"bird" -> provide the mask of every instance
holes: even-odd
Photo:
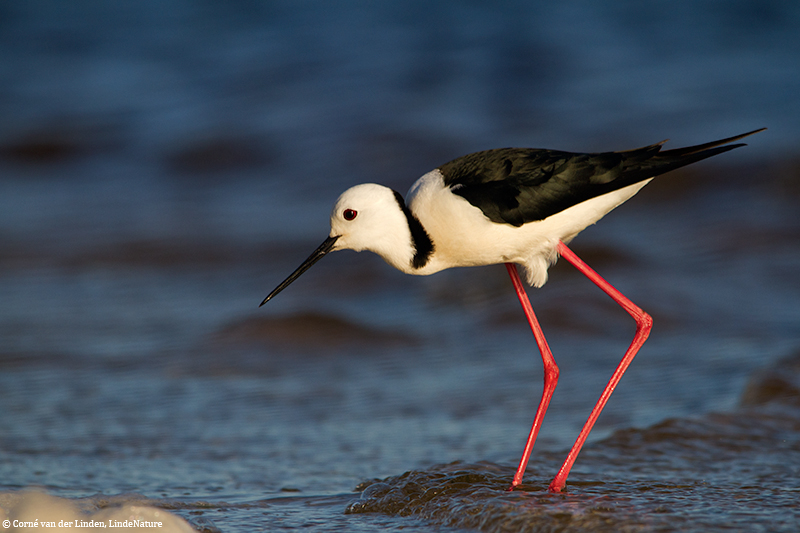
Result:
[[[423,175],[413,184],[405,198],[397,191],[376,183],[354,185],[339,196],[330,215],[330,234],[315,251],[261,302],[262,307],[328,253],[345,249],[375,252],[390,265],[409,275],[430,275],[445,269],[504,263],[542,356],[544,381],[542,395],[518,466],[508,490],[520,486],[537,436],[558,381],[559,370],[532,307],[516,266],[522,265],[528,285],[538,288],[547,283],[548,269],[561,256],[619,304],[637,323],[634,337],[547,490],[556,494],[564,489],[570,471],[591,430],[620,379],[648,337],[653,323],[652,318],[592,269],[567,246],[580,232],[635,195],[656,176],[745,145],[736,141],[767,129],[762,128],[704,144],[662,151],[665,141],[631,150],[593,153],[581,153],[535,148],[502,148],[485,150],[458,157]]]

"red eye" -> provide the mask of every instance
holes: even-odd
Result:
[[[345,220],[350,221],[354,220],[355,219],[357,215],[357,211],[356,211],[352,209],[345,209],[343,212],[343,216]]]

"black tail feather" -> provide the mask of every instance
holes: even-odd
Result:
[[[698,145],[662,151],[660,155],[665,156],[682,157],[707,151],[720,146],[725,145],[767,129],[764,127],[745,133],[731,137]],[[725,151],[745,145],[744,143],[734,145],[725,146],[725,150],[715,151],[710,156]],[[663,142],[658,144],[663,144]]]

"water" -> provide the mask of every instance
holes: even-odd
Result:
[[[800,321],[798,174],[795,151],[800,136],[798,7],[793,2],[688,2],[661,6],[638,2],[480,5],[271,3],[258,5],[139,2],[126,8],[88,2],[6,2],[0,10],[0,467],[0,513],[14,519],[116,519],[138,513],[171,517],[162,530],[180,531],[187,519],[197,530],[235,532],[262,530],[360,531],[567,530],[796,530]],[[541,371],[534,343],[502,266],[450,271],[425,278],[403,276],[369,254],[333,253],[263,309],[257,303],[326,237],[329,208],[342,189],[361,181],[377,181],[404,191],[426,170],[470,151],[507,145],[589,150],[632,148],[670,137],[673,148],[769,126],[742,148],[660,179],[573,242],[574,251],[655,318],[654,331],[604,411],[561,496],[544,492],[633,333],[632,320],[564,261],[551,270],[551,282],[530,296],[561,369],[561,378],[520,492],[506,493],[541,391]]]

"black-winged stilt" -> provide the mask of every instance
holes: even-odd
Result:
[[[331,230],[328,237],[297,269],[262,301],[263,306],[326,254],[340,249],[371,250],[404,274],[427,275],[449,268],[505,263],[515,289],[536,340],[544,364],[544,390],[511,489],[520,484],[536,438],[557,383],[559,371],[526,294],[515,264],[524,266],[528,283],[539,288],[547,281],[547,268],[562,256],[624,308],[638,324],[633,341],[608,382],[567,457],[548,489],[559,493],[584,442],[621,377],[648,336],[653,319],[589,267],[566,246],[578,233],[630,198],[655,176],[744,145],[730,143],[766,129],[762,128],[741,135],[690,147],[661,151],[664,142],[628,151],[599,153],[574,153],[541,149],[508,148],[488,150],[460,157],[422,176],[411,188],[406,201],[398,192],[378,184],[361,184],[348,189],[339,197],[330,215]]]

